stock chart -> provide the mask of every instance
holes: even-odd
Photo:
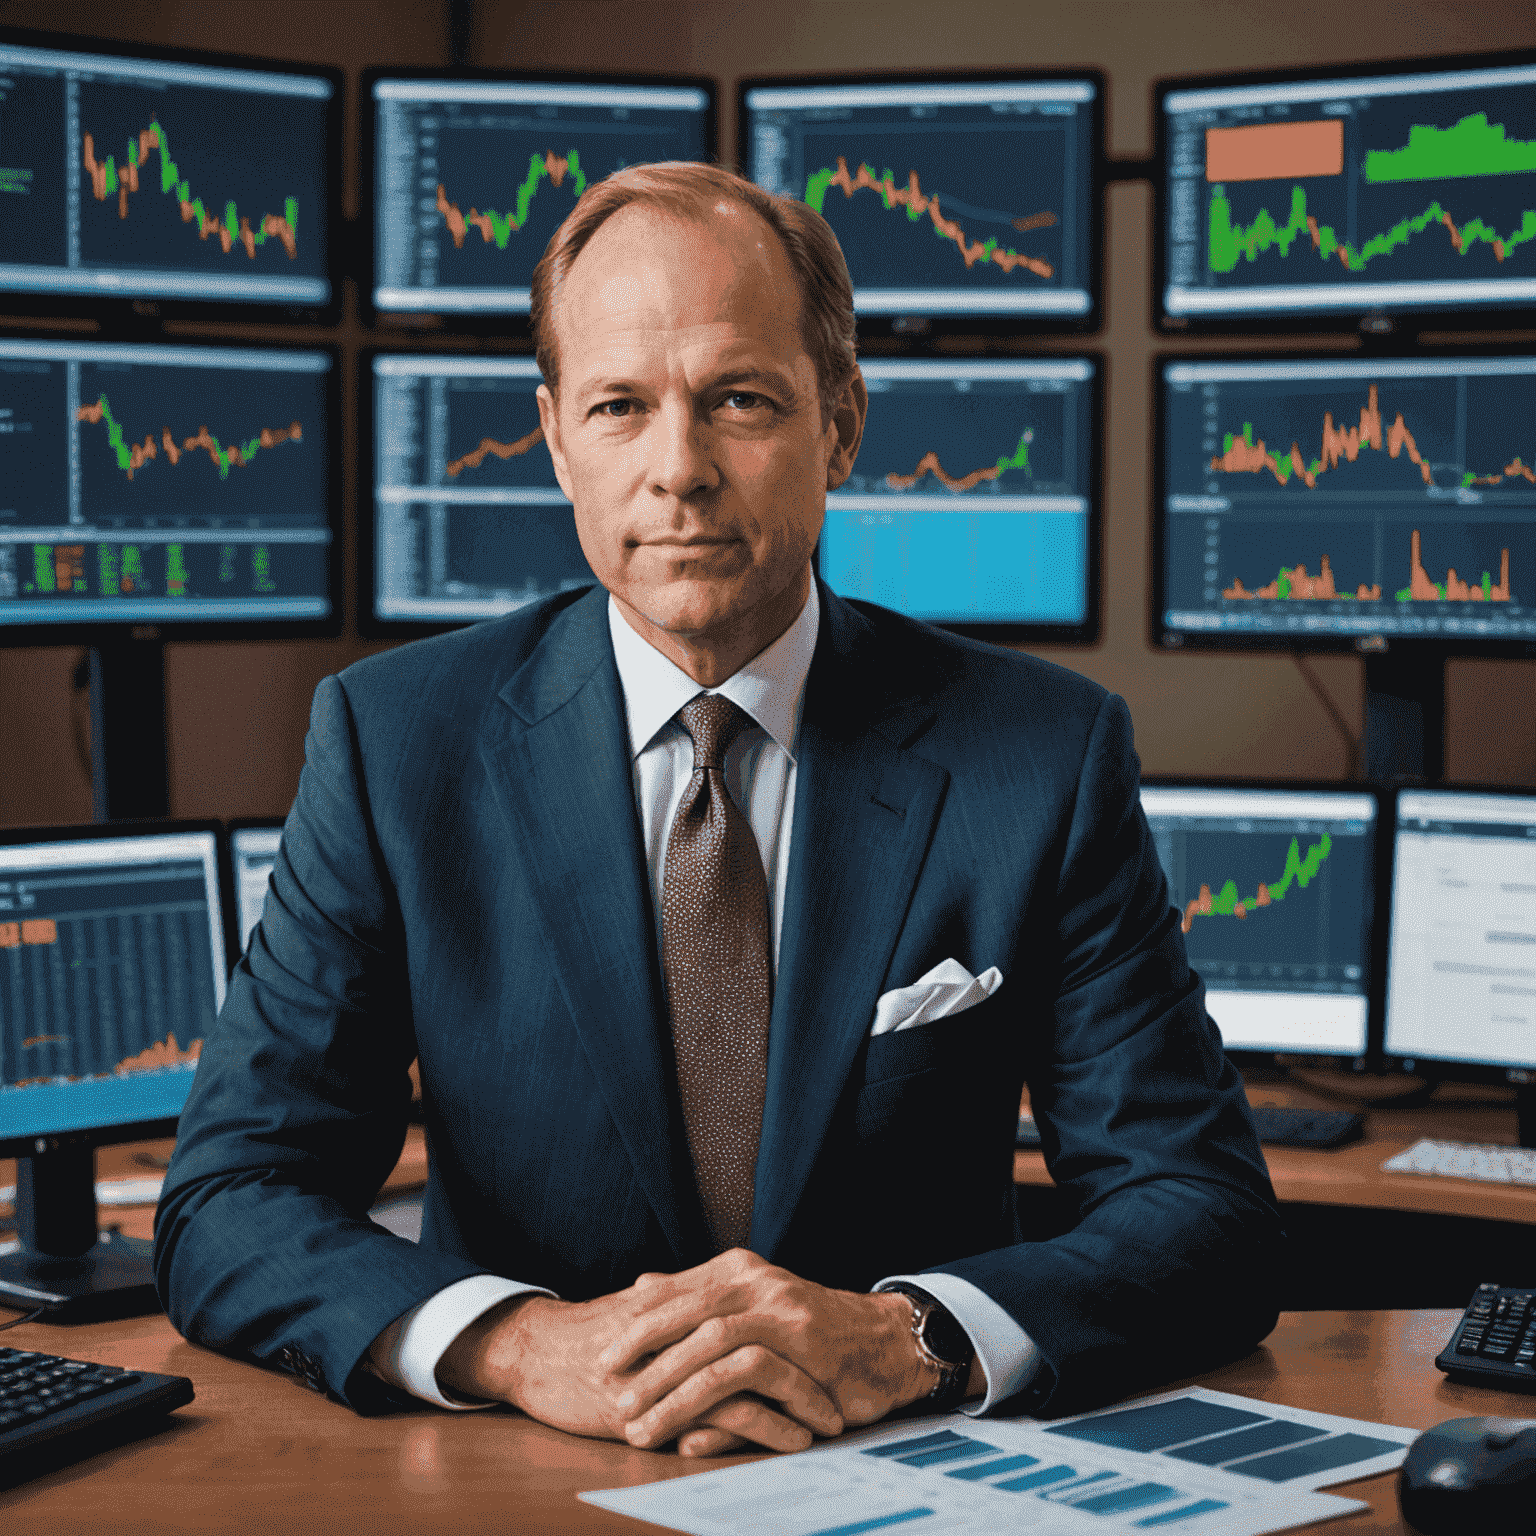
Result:
[[[827,218],[842,245],[860,313],[1082,316],[1090,312],[1093,83],[1057,81],[1028,83],[761,86],[746,91],[749,168],[758,185],[804,201]]]
[[[0,625],[322,618],[329,612],[329,353],[272,352],[145,345],[0,340]]]
[[[323,306],[332,299],[327,248],[329,177],[328,120],[333,87],[326,78],[0,45],[0,63],[8,77],[0,106],[0,129],[7,165],[0,173],[0,197],[0,287],[15,291],[74,295],[157,297],[301,306]]]
[[[1245,1044],[1324,1050],[1340,1046],[1350,1055],[1364,1050],[1373,870],[1374,800],[1365,794],[1145,787],[1141,798],[1181,924],[1191,964],[1210,989],[1210,1008],[1231,1047],[1247,1032],[1270,1030],[1290,1038],[1260,1041],[1250,1035]]]
[[[1047,361],[965,363],[870,360],[862,365],[871,400],[865,433],[852,477],[829,497],[818,559],[822,576],[841,595],[865,598],[933,622],[1081,625],[1087,620],[1094,442],[1093,364],[1083,358]]]
[[[1170,140],[1167,309],[1171,314],[1210,315],[1362,308],[1530,305],[1536,290],[1536,67],[1172,93],[1165,102]]]
[[[1163,366],[1163,624],[1170,631],[1316,637],[1376,634],[1452,639],[1521,641],[1536,635],[1536,358],[1425,359],[1170,363]]]
[[[627,165],[666,160],[704,160],[711,156],[709,98],[702,88],[473,81],[382,79],[374,83],[375,306],[383,310],[526,313],[532,272],[551,236],[588,185]]]
[[[561,490],[541,431],[535,394],[541,379],[533,359],[384,355],[373,359],[375,414],[374,618],[447,624],[498,616],[540,598],[595,581],[577,540],[572,510]]]

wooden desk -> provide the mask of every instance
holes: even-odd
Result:
[[[130,1529],[175,1532],[312,1532],[385,1536],[398,1532],[637,1532],[654,1529],[578,1502],[579,1490],[637,1484],[723,1465],[571,1437],[508,1412],[451,1415],[431,1408],[368,1420],[280,1375],[191,1346],[160,1317],[67,1329],[31,1324],[0,1336],[8,1344],[191,1377],[198,1396],[163,1432],[0,1493],[0,1527],[61,1535]],[[1266,1345],[1243,1361],[1201,1379],[1204,1385],[1265,1400],[1419,1428],[1468,1414],[1530,1414],[1531,1398],[1450,1384],[1432,1366],[1457,1313],[1287,1313]],[[1342,1536],[1401,1532],[1394,1475],[1347,1484],[1337,1491],[1371,1502],[1371,1511],[1317,1528]]]

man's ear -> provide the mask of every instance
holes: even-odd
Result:
[[[841,486],[851,474],[861,443],[868,407],[868,392],[861,372],[856,366],[834,409],[826,430],[834,435],[827,470],[827,490],[834,490]]]
[[[541,383],[537,389],[536,396],[544,439],[550,453],[558,483],[566,496],[574,504],[570,474],[560,435],[558,405],[555,397],[547,384]]]

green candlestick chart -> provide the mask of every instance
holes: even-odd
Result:
[[[1446,226],[1455,249],[1464,257],[1476,244],[1491,244],[1500,263],[1517,247],[1536,238],[1536,209],[1525,211],[1519,229],[1505,236],[1476,218],[1458,228],[1437,200],[1419,214],[1405,219],[1364,242],[1357,250],[1339,239],[1333,228],[1308,218],[1306,192],[1302,186],[1293,186],[1288,221],[1281,226],[1266,208],[1247,226],[1232,224],[1230,203],[1222,185],[1213,186],[1209,217],[1208,251],[1211,269],[1219,274],[1233,271],[1241,257],[1251,262],[1274,247],[1287,257],[1298,237],[1305,236],[1323,260],[1337,256],[1349,271],[1361,271],[1373,257],[1388,254],[1434,224]]]
[[[1316,875],[1332,849],[1331,837],[1325,832],[1318,843],[1310,845],[1304,855],[1300,852],[1299,839],[1292,836],[1281,878],[1270,884],[1260,883],[1258,893],[1253,897],[1241,898],[1235,880],[1228,879],[1214,896],[1208,885],[1202,885],[1199,895],[1187,903],[1182,924],[1183,932],[1188,933],[1196,916],[1209,915],[1244,918],[1252,911],[1283,900],[1293,883],[1304,890]]]
[[[1371,183],[1382,183],[1509,174],[1536,170],[1536,141],[1509,140],[1504,125],[1490,125],[1485,112],[1466,116],[1449,129],[1417,124],[1410,128],[1407,146],[1395,150],[1368,150],[1365,159],[1365,180]]]

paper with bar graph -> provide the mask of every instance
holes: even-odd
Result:
[[[1064,1421],[980,1420],[958,1415],[886,1426],[801,1453],[636,1488],[582,1493],[583,1501],[696,1536],[856,1536],[899,1529],[902,1536],[1028,1528],[1050,1536],[1167,1530],[1180,1536],[1259,1536],[1361,1509],[1360,1502],[1317,1491],[1319,1485],[1373,1475],[1399,1466],[1416,1431],[1298,1410],[1196,1387]]]

